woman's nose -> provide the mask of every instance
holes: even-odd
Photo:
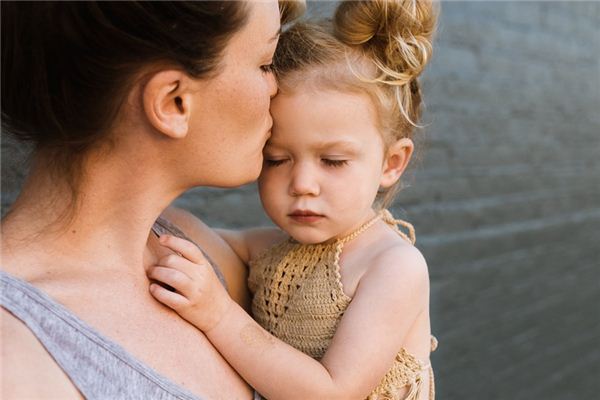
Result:
[[[313,171],[308,167],[302,164],[299,164],[294,167],[291,174],[291,179],[289,187],[289,194],[292,196],[318,196],[320,193],[320,186],[317,178]]]

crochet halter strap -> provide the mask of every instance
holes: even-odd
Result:
[[[384,209],[379,212],[371,219],[349,234],[343,237],[337,239],[337,243],[342,244],[342,245],[352,240],[368,229],[380,219],[387,223],[397,233],[404,239],[414,245],[416,241],[415,230],[413,225],[403,220],[395,219],[387,209]],[[398,225],[405,227],[408,231],[408,235],[401,230]]]

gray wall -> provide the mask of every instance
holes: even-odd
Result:
[[[434,59],[423,80],[428,109],[425,118],[429,125],[419,144],[423,154],[412,170],[408,188],[399,195],[393,212],[413,222],[417,229],[417,243],[429,262],[432,285],[432,327],[441,344],[432,357],[437,377],[439,399],[572,399],[597,398],[600,387],[600,167],[597,157],[600,153],[600,3],[589,2],[445,2],[443,7]],[[215,226],[240,227],[266,223],[253,184],[234,190],[199,189],[190,191],[177,202]],[[23,175],[25,150],[2,137],[2,208],[13,200]],[[310,4],[312,15],[330,12],[334,3]]]

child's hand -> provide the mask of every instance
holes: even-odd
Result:
[[[193,324],[202,331],[207,331],[216,326],[233,302],[214,272],[212,267],[206,259],[199,248],[189,241],[170,235],[162,235],[159,240],[161,245],[169,248],[179,254],[170,254],[160,259],[157,265],[150,268],[147,273],[150,278],[172,287],[176,292],[171,291],[156,283],[150,284],[150,292],[157,300],[176,311],[179,315]]]

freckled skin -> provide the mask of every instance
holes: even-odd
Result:
[[[275,343],[274,337],[259,329],[256,325],[252,324],[247,324],[240,332],[240,337],[243,342],[249,346],[261,351],[266,351],[271,346]]]

